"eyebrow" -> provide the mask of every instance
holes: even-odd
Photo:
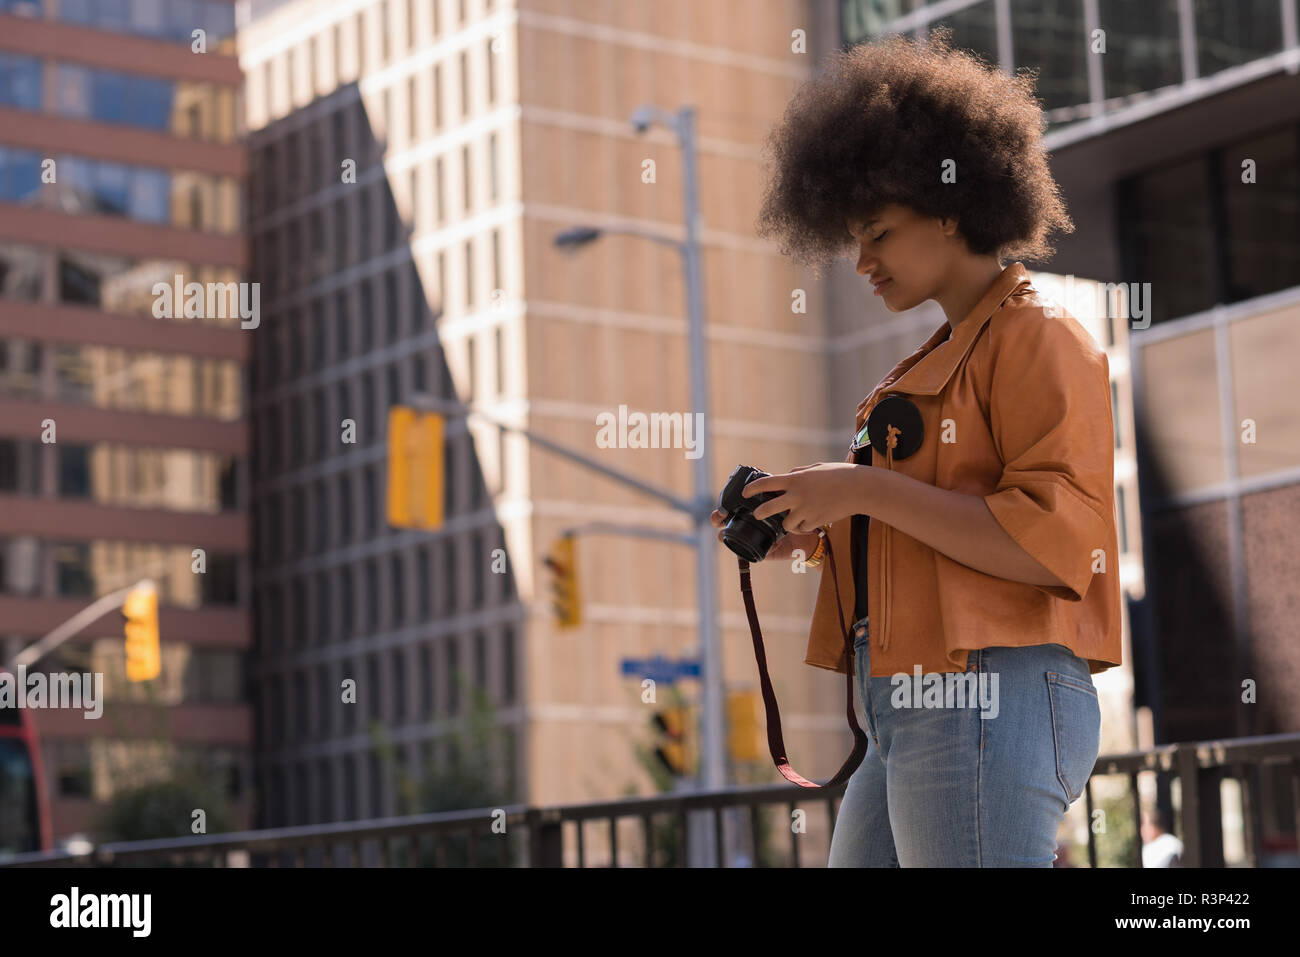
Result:
[[[874,225],[880,222],[879,217],[875,217],[862,224],[862,230],[865,231]],[[854,235],[851,224],[848,224],[850,235]]]

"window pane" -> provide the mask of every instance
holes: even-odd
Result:
[[[1296,142],[1300,132],[1294,125],[1226,148],[1221,152],[1221,173],[1224,193],[1227,272],[1227,301],[1234,302],[1283,289],[1300,283],[1300,151]],[[1254,182],[1243,182],[1243,161],[1254,161]]]
[[[1155,323],[1201,311],[1215,304],[1215,267],[1210,204],[1204,200],[1209,193],[1208,166],[1203,157],[1148,172],[1120,183],[1121,232],[1126,262],[1125,282],[1151,283],[1150,320]]]
[[[976,54],[995,67],[999,62],[996,33],[995,12],[992,0],[982,2],[936,21],[931,28],[942,25],[952,28],[952,45]]]
[[[1105,32],[1106,52],[1102,58],[1105,94],[1106,98],[1125,97],[1179,83],[1182,77],[1177,0],[1149,0],[1136,4],[1128,0],[1098,0],[1100,25]]]
[[[1198,70],[1202,77],[1282,49],[1281,7],[1278,0],[1195,0],[1193,6],[1198,58]]]
[[[1037,3],[1014,6],[1011,14],[1014,64],[1016,68],[1027,67],[1039,69],[1037,91],[1047,110],[1084,104],[1089,101],[1086,58],[1088,51],[1081,0],[1041,0]]]
[[[41,70],[40,61],[36,58],[0,53],[0,104],[28,110],[38,110],[42,109],[41,94]]]

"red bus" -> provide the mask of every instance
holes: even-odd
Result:
[[[52,846],[50,812],[38,741],[33,722],[27,710],[14,707],[0,707],[0,856],[15,853],[50,850]]]

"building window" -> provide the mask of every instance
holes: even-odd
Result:
[[[503,398],[505,393],[504,383],[503,334],[503,329],[499,325],[493,330],[494,352],[495,393],[498,398]]]
[[[315,577],[316,604],[316,636],[319,643],[324,644],[329,642],[332,623],[331,592],[326,574],[322,572]]]
[[[300,398],[295,397],[289,404],[290,442],[290,464],[296,467],[303,463],[305,452],[305,447],[303,404]]]
[[[437,315],[441,316],[445,310],[446,296],[446,252],[440,250],[437,255],[438,307]],[[450,383],[445,381],[446,388],[445,397],[452,397]]]
[[[454,541],[449,539],[444,544],[446,589],[446,596],[445,607],[448,614],[455,613],[457,604],[457,584],[456,549]]]
[[[407,672],[404,649],[398,648],[392,652],[391,657],[393,685],[392,694],[392,719],[395,724],[404,724],[407,720],[405,696]]]
[[[296,556],[304,556],[306,549],[306,504],[305,497],[300,491],[292,495],[291,516],[291,532],[292,554]]]
[[[471,538],[471,562],[473,578],[473,608],[483,608],[486,593],[485,582],[484,554],[482,538],[480,534],[474,534]]]
[[[58,596],[90,596],[93,592],[93,577],[90,567],[91,557],[89,543],[62,543],[56,545],[54,550],[55,556],[57,591]]]
[[[373,254],[373,231],[371,213],[371,196],[372,190],[368,188],[363,188],[360,193],[358,199],[360,206],[360,220],[359,227],[360,255],[363,262]]]
[[[487,100],[489,104],[496,104],[496,60],[492,47],[492,39],[488,38],[485,45],[485,57],[487,80]]]
[[[373,322],[374,314],[373,293],[370,280],[364,280],[360,285],[360,324],[361,332],[360,350],[368,353],[373,347],[374,341]]]
[[[373,374],[367,372],[361,377],[362,421],[363,434],[361,444],[369,445],[376,440],[376,408],[375,404]]]
[[[375,818],[384,816],[383,798],[384,794],[382,772],[382,767],[377,753],[371,752],[368,757],[369,782],[370,786],[370,817]]]
[[[384,283],[386,318],[386,332],[387,340],[390,344],[397,341],[399,334],[399,308],[397,291],[398,287],[396,269],[392,269],[385,274]]]
[[[1105,98],[1126,97],[1179,84],[1183,76],[1177,0],[1150,0],[1146,3],[1135,4],[1120,0],[1098,0],[1099,24],[1106,31],[1107,53],[1101,58],[1104,77]]]
[[[426,388],[426,364],[423,356],[419,354],[415,354],[412,358],[412,367],[411,371],[412,383],[412,387],[415,392],[424,392]]]
[[[322,388],[315,391],[313,401],[315,416],[315,444],[313,452],[314,458],[318,461],[325,458],[331,439],[331,432],[328,417],[328,403],[326,390]],[[318,534],[323,543],[326,533],[324,523],[318,528]]]
[[[435,66],[433,74],[433,86],[434,124],[435,130],[439,131],[443,128],[442,99],[441,66]],[[434,8],[436,21],[436,2]]]
[[[432,648],[427,644],[422,644],[419,648],[419,653],[422,709],[421,720],[426,721],[432,721],[435,716],[435,687]]]
[[[448,698],[448,713],[455,716],[459,711],[459,685],[460,679],[458,657],[458,641],[454,636],[447,639]]]
[[[357,709],[364,705],[354,702],[349,704],[342,701],[342,682],[350,679],[354,681],[359,677],[355,668],[352,659],[343,659],[341,666],[340,680],[335,683],[335,700],[339,700],[341,707],[341,713],[344,717],[342,723],[342,730],[347,733],[355,732],[358,724]]]
[[[334,302],[335,308],[336,343],[337,354],[341,362],[348,357],[350,350],[349,322],[346,293],[341,290],[335,294]]]
[[[461,148],[462,166],[463,200],[463,214],[469,216],[472,206],[472,181],[470,161],[470,149],[468,143]]]
[[[322,551],[328,548],[329,508],[327,484],[322,480],[318,480],[315,484],[314,489],[316,534],[315,535],[315,546],[317,550]]]
[[[1154,324],[1295,286],[1300,245],[1300,218],[1276,213],[1300,205],[1300,130],[1293,124],[1256,136],[1224,144],[1194,158],[1150,169],[1123,181],[1117,186],[1123,277],[1143,289],[1161,290],[1159,295],[1143,296],[1148,319]],[[1255,182],[1242,182],[1247,158],[1255,163]]]
[[[424,330],[427,306],[419,271],[416,265],[413,261],[409,268],[409,285],[411,300],[411,326],[414,331]]]
[[[353,582],[353,574],[350,567],[344,566],[340,571],[340,588],[341,610],[340,620],[341,628],[341,638],[346,639],[352,637],[355,632]]]
[[[368,700],[367,713],[372,720],[379,720],[382,716],[382,686],[379,655],[373,654],[367,658],[368,667],[367,686],[365,690],[365,695]]]
[[[392,623],[396,628],[404,625],[406,620],[405,605],[406,590],[405,586],[404,565],[400,555],[393,555],[390,559],[390,570],[392,605]]]
[[[40,445],[2,441],[0,445],[0,489],[35,495],[40,494],[39,466],[42,458]],[[81,445],[71,446],[59,446],[59,497],[64,498],[86,498],[90,496],[89,446]],[[19,470],[17,466],[20,457],[28,463],[28,468]],[[27,487],[17,488],[20,473],[30,481],[21,483]]]
[[[358,806],[358,786],[360,757],[356,754],[344,757],[344,768],[345,820],[354,821],[360,818]]]
[[[500,235],[498,230],[493,230],[491,235],[492,255],[492,285],[494,296],[503,293],[501,265]]]
[[[398,235],[397,225],[398,219],[394,196],[389,192],[385,191],[379,198],[383,206],[384,234],[384,250],[391,250],[396,246]]]
[[[322,734],[327,736],[332,733],[333,718],[336,703],[340,701],[339,694],[331,680],[329,669],[328,665],[321,665],[318,669],[319,708],[317,717],[319,728]]]
[[[487,681],[487,660],[485,635],[481,632],[477,632],[474,636],[474,679],[476,688],[486,691]]]
[[[338,504],[340,523],[340,542],[345,543],[351,543],[354,539],[354,534],[352,516],[353,507],[350,478],[346,475],[342,475],[338,483]]]
[[[319,813],[317,823],[332,823],[335,817],[332,768],[329,759],[320,759],[318,766],[319,794]],[[333,853],[331,849],[326,853]]]
[[[377,491],[376,469],[372,466],[366,468],[363,474],[364,478],[366,494],[366,504],[368,533],[373,537],[380,532],[380,498]]]
[[[341,199],[334,203],[334,226],[335,230],[334,261],[336,270],[341,270],[348,263],[349,257],[348,247],[349,241],[349,229],[346,203]],[[344,293],[340,292],[336,296],[341,298]]]
[[[408,142],[413,145],[420,137],[419,120],[420,112],[418,108],[419,103],[417,93],[417,82],[415,74],[408,78],[407,87],[408,127]]]
[[[475,345],[475,340],[472,333],[466,337],[466,362],[468,382],[468,399],[471,404],[475,401],[477,394],[476,369],[477,365]]]
[[[366,70],[367,60],[365,45],[365,35],[364,20],[365,12],[363,10],[357,14],[355,23],[356,23],[355,29],[357,41],[357,60],[358,74],[362,73]]]
[[[461,103],[461,119],[468,119],[470,112],[468,54],[462,51],[459,56]]]
[[[512,627],[508,626],[504,629],[502,642],[503,662],[503,701],[507,704],[513,704],[515,699],[516,662],[515,657],[515,633]]]
[[[416,593],[419,621],[424,622],[430,620],[432,613],[432,607],[431,597],[433,584],[431,575],[429,547],[423,546],[417,550],[417,570]]]
[[[435,192],[437,221],[438,225],[444,224],[445,220],[444,187],[444,176],[443,161],[441,157],[438,157],[435,162]]]

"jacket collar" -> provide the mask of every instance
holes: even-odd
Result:
[[[987,321],[1008,298],[1031,284],[1028,272],[1019,261],[1006,267],[963,320],[951,331],[947,320],[935,330],[923,345],[897,365],[859,406],[857,428],[861,426],[878,396],[887,391],[923,395],[935,395],[942,391],[954,371],[969,351]]]

